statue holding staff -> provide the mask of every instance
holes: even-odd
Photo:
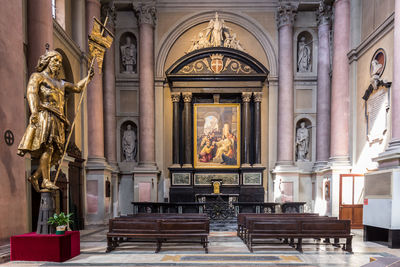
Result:
[[[18,147],[18,155],[23,156],[28,152],[32,157],[40,159],[38,169],[27,179],[33,186],[35,190],[39,192],[41,188],[49,190],[55,190],[59,188],[50,180],[50,168],[58,162],[64,153],[65,137],[65,130],[70,124],[65,115],[64,107],[65,103],[65,92],[80,93],[83,89],[84,85],[88,83],[92,77],[94,73],[92,68],[87,77],[75,84],[63,81],[58,78],[59,73],[62,65],[62,55],[56,51],[48,51],[40,57],[35,71],[30,78],[27,87],[27,99],[31,113],[29,124],[21,141]],[[41,176],[43,180],[40,188],[38,180]]]
[[[18,155],[23,156],[27,153],[30,153],[32,157],[40,159],[38,168],[33,175],[27,178],[37,192],[47,192],[51,190],[57,190],[56,182],[62,165],[60,163],[53,183],[50,178],[50,169],[60,161],[62,162],[65,156],[67,147],[73,131],[76,120],[75,115],[67,140],[65,137],[65,128],[71,126],[65,115],[64,107],[65,103],[65,91],[76,93],[82,92],[76,113],[80,113],[79,112],[87,86],[94,74],[93,64],[97,61],[100,73],[101,71],[105,50],[111,47],[114,36],[105,26],[109,17],[107,17],[103,25],[98,19],[94,18],[93,24],[93,28],[88,40],[89,48],[89,65],[87,77],[75,84],[60,80],[58,76],[62,65],[62,55],[56,51],[48,51],[40,57],[36,70],[30,77],[27,88],[27,98],[31,114],[28,126],[18,148]],[[39,177],[43,177],[43,181],[40,188],[39,183]],[[103,36],[106,31],[108,36]]]

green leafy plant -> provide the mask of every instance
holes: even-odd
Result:
[[[71,215],[72,217],[73,213],[64,214],[64,212],[61,212],[61,213],[57,215],[55,212],[54,215],[48,219],[48,222],[49,224],[59,226],[68,225],[68,223],[73,223],[72,219],[71,221]]]

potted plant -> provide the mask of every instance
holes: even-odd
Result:
[[[61,213],[57,215],[55,212],[54,215],[48,219],[48,223],[56,226],[56,233],[57,235],[61,235],[65,233],[66,227],[67,227],[69,223],[73,223],[72,219],[71,221],[71,215],[72,217],[73,213],[64,214],[64,212],[61,212]]]

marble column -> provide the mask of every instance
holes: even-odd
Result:
[[[88,126],[88,159],[104,162],[104,138],[103,95],[102,74],[98,71],[97,61],[94,65],[95,70],[95,74],[87,89],[87,104]],[[100,18],[100,10],[101,6],[99,0],[86,0],[87,35],[90,34],[93,26],[93,17]]]
[[[192,112],[192,93],[188,92],[187,92],[182,93],[182,94],[184,102],[184,120],[183,124],[184,130],[184,162],[183,167],[191,168],[192,166]]]
[[[334,3],[335,10],[334,17],[334,33],[335,31],[333,42],[332,82],[331,105],[331,133],[330,156],[330,160],[333,164],[348,165],[349,163],[349,67],[347,55],[349,50],[350,38],[350,4],[349,0],[336,0]]]
[[[242,99],[243,105],[242,103],[243,108],[242,119],[243,147],[243,158],[242,167],[250,167],[250,143],[251,125],[250,106],[250,102],[252,94],[251,92],[243,92],[242,95]]]
[[[135,13],[138,19],[139,29],[139,82],[139,111],[140,115],[139,124],[139,166],[146,168],[155,168],[155,112],[154,77],[154,31],[156,8],[151,4],[136,3],[134,6]]]
[[[116,99],[115,76],[115,48],[114,41],[111,47],[106,51],[104,60],[105,62],[103,66],[104,70],[104,105],[105,123],[104,127],[105,131],[105,155],[108,163],[116,168],[117,161],[116,134]],[[114,16],[115,14],[113,9],[109,8],[108,7],[108,11],[109,23],[107,24],[107,28],[114,33]]]
[[[400,69],[400,1],[395,1],[395,8],[394,31],[394,43],[393,76],[393,80],[391,92],[392,103],[391,106],[391,122],[392,131],[391,140],[388,147],[387,151],[389,152],[394,151],[392,152],[400,153],[400,116],[397,114],[400,114],[400,80],[398,76]]]
[[[106,180],[111,181],[111,170],[105,160],[104,153],[104,128],[103,95],[103,86],[102,73],[99,72],[97,62],[94,65],[95,74],[87,89],[87,107],[88,159],[86,165],[86,194],[87,198],[86,215],[86,224],[105,224],[108,220],[110,216],[110,198],[105,196],[105,190]],[[93,25],[93,17],[100,18],[101,5],[99,0],[86,0],[86,24],[87,34],[91,33]]]
[[[318,28],[318,62],[317,99],[317,116],[316,139],[316,161],[315,168],[317,169],[326,166],[328,162],[330,153],[330,101],[330,31],[331,7],[326,5],[322,0],[317,14]]]
[[[279,70],[278,121],[278,142],[277,165],[293,165],[294,131],[293,123],[294,123],[294,97],[293,78],[294,72],[293,41],[293,25],[296,13],[296,7],[290,4],[286,4],[278,7],[277,17],[279,36]]]
[[[254,150],[255,152],[254,165],[252,166],[261,165],[261,110],[262,92],[254,92],[254,133],[255,131],[254,139],[254,143],[255,148]]]
[[[180,167],[180,145],[179,147],[180,139],[180,127],[179,114],[180,92],[172,92],[171,95],[172,100],[173,104],[173,165],[177,167]]]
[[[53,43],[53,25],[52,8],[51,1],[45,0],[41,0],[37,1],[27,1],[27,13],[28,47],[28,73],[29,75],[34,72],[39,58],[41,55],[45,53],[45,45],[47,42],[50,46],[50,50],[54,50]]]

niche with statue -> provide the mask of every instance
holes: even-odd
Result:
[[[302,73],[307,73],[312,72],[313,52],[313,37],[310,32],[304,31],[298,35],[297,40],[297,72]]]
[[[136,37],[133,33],[129,32],[126,32],[121,35],[119,42],[120,56],[120,73],[131,74],[137,73],[137,41]]]
[[[121,161],[124,162],[137,162],[137,142],[138,144],[137,135],[137,127],[135,123],[131,121],[125,121],[121,126],[120,132],[121,138],[120,137],[121,143]]]
[[[311,134],[311,129],[312,125],[310,121],[308,119],[304,118],[299,120],[296,124],[295,145],[295,150],[296,156],[295,154],[296,161],[310,161],[311,159],[311,139],[312,141]]]

